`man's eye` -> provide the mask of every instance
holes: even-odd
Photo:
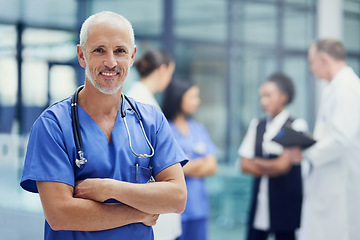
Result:
[[[94,52],[99,53],[104,52],[104,50],[100,48],[98,48],[93,51]]]
[[[127,52],[123,49],[118,49],[114,52],[119,53],[125,53]]]

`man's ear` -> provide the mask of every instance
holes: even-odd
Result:
[[[77,54],[79,63],[81,67],[85,68],[86,66],[85,58],[84,53],[82,48],[78,43],[77,48]]]
[[[332,60],[332,58],[326,53],[322,53],[321,56],[321,60],[323,63],[324,64],[329,65],[329,64]]]
[[[135,59],[135,57],[137,50],[136,44],[134,47],[134,50],[131,56],[131,66],[133,66]]]

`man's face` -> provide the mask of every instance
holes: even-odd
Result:
[[[86,78],[92,83],[92,85],[101,92],[107,94],[113,94],[122,88],[123,84],[134,61],[136,50],[132,48],[131,42],[128,29],[122,24],[97,23],[89,27],[88,32],[88,36],[85,49],[82,49],[86,52],[83,56],[83,61],[80,60],[81,67],[85,67]]]
[[[310,69],[313,73],[317,79],[324,79],[326,76],[325,67],[323,63],[323,58],[322,54],[317,52],[316,48],[314,45],[310,47],[308,54],[308,58],[310,65]]]

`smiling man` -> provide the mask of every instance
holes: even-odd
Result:
[[[167,122],[163,114],[154,107],[138,103],[133,100],[122,97],[122,86],[134,61],[136,50],[132,26],[123,16],[110,12],[101,12],[90,17],[84,22],[80,34],[80,44],[77,49],[79,63],[85,70],[85,86],[77,91],[74,96],[63,100],[46,109],[35,122],[30,134],[21,185],[25,190],[39,193],[46,220],[44,238],[48,240],[59,239],[77,240],[86,239],[153,239],[152,227],[161,213],[180,213],[184,210],[186,202],[186,187],[181,166],[187,162],[186,157],[173,138]],[[80,141],[83,145],[81,149],[77,149]]]

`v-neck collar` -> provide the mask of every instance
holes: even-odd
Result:
[[[114,125],[110,135],[110,142],[109,142],[105,133],[89,114],[79,105],[78,104],[79,114],[80,114],[84,117],[86,117],[88,121],[87,122],[91,124],[93,126],[92,129],[92,130],[96,130],[98,134],[102,135],[103,139],[104,137],[108,145],[111,145],[113,142],[113,133],[118,124],[116,123],[119,122],[121,105],[120,106],[119,110],[118,110]],[[80,125],[81,127],[81,122]],[[126,106],[126,103],[125,104]],[[79,118],[80,120],[80,117]]]

